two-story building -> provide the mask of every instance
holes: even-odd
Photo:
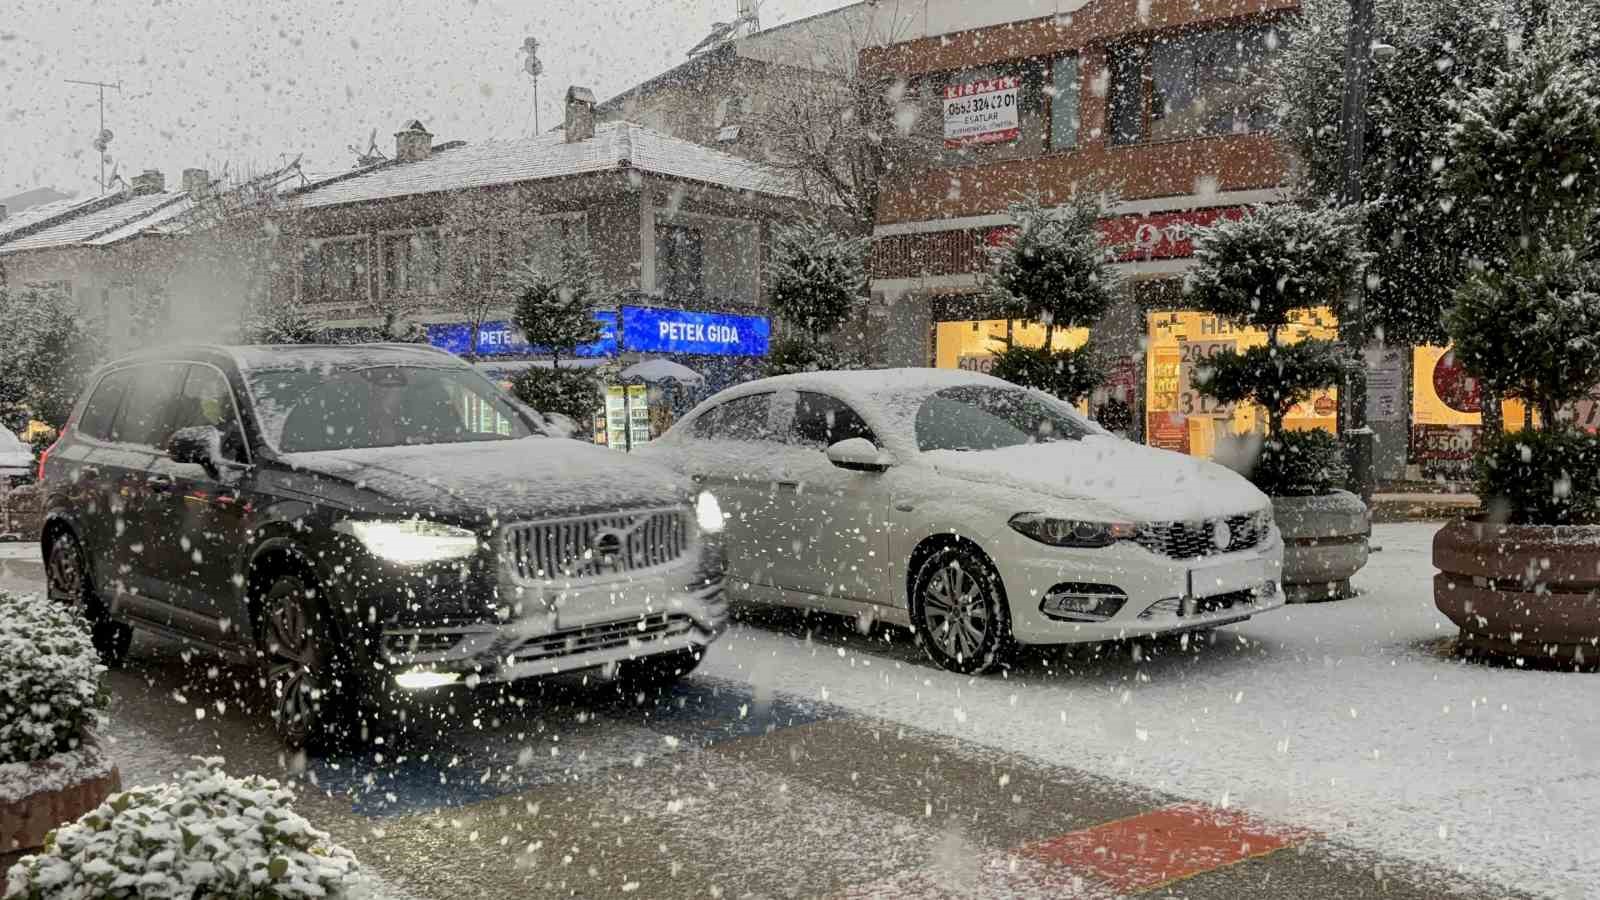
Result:
[[[544,352],[523,342],[510,324],[510,301],[492,288],[511,265],[548,262],[565,236],[584,236],[594,255],[600,281],[602,340],[579,355],[629,361],[648,354],[676,359],[704,375],[713,387],[753,373],[771,338],[762,274],[772,225],[799,216],[799,195],[784,176],[760,164],[626,121],[596,123],[591,92],[575,87],[567,92],[565,124],[559,131],[518,140],[438,144],[417,120],[397,134],[393,160],[291,194],[283,220],[286,257],[276,287],[333,328],[366,329],[392,310],[426,326],[430,342],[454,351],[499,360],[502,371],[538,360]]]

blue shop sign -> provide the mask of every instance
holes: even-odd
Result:
[[[625,306],[621,308],[622,322],[622,347],[629,351],[699,355],[764,356],[769,352],[770,322],[766,317],[699,312],[649,307]]]
[[[548,349],[530,346],[512,323],[503,321],[482,322],[478,332],[478,353],[480,357],[548,355]],[[577,347],[576,357],[590,358],[616,356],[617,348],[616,312],[607,310],[594,312],[594,317],[600,324],[600,336],[597,341]],[[432,324],[426,327],[429,343],[433,346],[457,355],[465,355],[469,350],[470,325],[466,323]]]

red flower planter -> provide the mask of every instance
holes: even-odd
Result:
[[[1600,668],[1600,527],[1500,525],[1459,519],[1434,535],[1435,605],[1461,629],[1461,647],[1465,652],[1557,663],[1587,669]]]
[[[0,858],[41,847],[50,831],[92,810],[121,787],[119,771],[92,746],[27,764],[0,765]],[[4,879],[4,869],[0,867],[0,885]]]

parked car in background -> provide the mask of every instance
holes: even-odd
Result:
[[[33,480],[36,468],[34,456],[29,446],[4,426],[0,426],[0,490]]]
[[[42,542],[51,596],[84,612],[104,660],[120,662],[135,627],[198,642],[265,668],[272,684],[278,732],[291,748],[325,743],[379,714],[388,695],[458,683],[494,683],[609,666],[630,685],[657,686],[686,674],[725,625],[718,532],[723,520],[711,495],[694,496],[687,478],[587,443],[545,436],[545,422],[454,356],[417,345],[194,347],[134,356],[100,369],[41,464],[47,509]]]
[[[957,672],[981,672],[1000,665],[1014,645],[1080,643],[1204,629],[1241,621],[1284,604],[1278,578],[1283,550],[1268,497],[1223,466],[1115,438],[1053,397],[981,374],[929,369],[795,374],[746,383],[707,400],[640,454],[676,466],[719,497],[728,520],[724,535],[730,597],[844,613],[911,626],[932,660]]]

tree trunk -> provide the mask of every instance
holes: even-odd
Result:
[[[1541,420],[1540,429],[1546,431],[1554,431],[1560,426],[1558,406],[1552,401],[1548,399],[1540,400],[1539,409]]]
[[[1485,385],[1481,392],[1481,410],[1483,437],[1486,441],[1499,436],[1504,430],[1503,412],[1499,394]]]

